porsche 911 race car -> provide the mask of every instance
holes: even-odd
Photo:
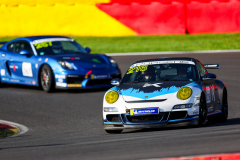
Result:
[[[138,61],[131,66],[126,73],[121,81],[117,79],[112,80],[111,83],[116,86],[107,91],[104,96],[103,103],[103,127],[107,133],[121,133],[123,129],[157,128],[167,124],[183,122],[191,124],[205,125],[209,116],[213,115],[222,121],[226,121],[228,116],[228,106],[227,89],[225,85],[222,81],[217,79],[215,74],[208,73],[207,69],[220,69],[220,64],[209,64],[203,65],[199,60],[192,58],[161,58],[159,59],[154,59]]]
[[[48,92],[56,88],[67,89],[92,88],[107,87],[112,87],[110,81],[115,78],[121,78],[121,72],[117,64],[113,58],[102,54],[90,54],[90,50],[88,47],[84,48],[73,39],[67,37],[57,36],[36,36],[32,37],[19,38],[8,42],[0,42],[3,45],[0,49],[0,66],[1,74],[0,83],[12,83],[25,85],[40,86],[46,91]]]

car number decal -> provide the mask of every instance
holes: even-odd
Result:
[[[33,77],[32,68],[31,63],[23,62],[22,65],[22,70],[23,76],[32,77]]]
[[[134,72],[134,71],[138,72],[139,71],[146,71],[148,67],[148,65],[143,65],[141,66],[140,66],[129,68],[127,73],[125,74],[130,74]]]
[[[44,42],[40,43],[37,43],[33,45],[37,48],[35,49],[38,49],[45,48],[51,46],[52,46],[52,42]]]

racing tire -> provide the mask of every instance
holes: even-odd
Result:
[[[46,64],[45,63],[41,69],[40,76],[40,80],[41,86],[44,91],[49,92],[53,91],[55,88],[55,82],[52,69],[51,69],[49,65]]]
[[[119,134],[124,130],[105,130],[107,133],[112,134]]]
[[[222,111],[220,121],[222,122],[226,122],[228,117],[228,101],[227,92],[225,88],[223,92],[222,105]]]
[[[204,126],[207,122],[207,108],[206,99],[203,93],[202,94],[200,99],[199,110],[199,118],[198,125],[200,126]]]

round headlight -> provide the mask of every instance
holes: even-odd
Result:
[[[188,87],[184,87],[182,88],[178,91],[177,96],[179,99],[184,100],[188,99],[192,94],[192,89]]]
[[[109,91],[105,97],[106,102],[111,103],[113,103],[117,101],[119,96],[118,92],[114,91]]]

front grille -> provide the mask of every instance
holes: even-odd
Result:
[[[174,111],[170,113],[170,120],[181,119],[185,118],[187,114],[187,111]]]
[[[118,114],[110,114],[106,116],[107,120],[110,122],[121,122],[120,117]]]
[[[67,77],[66,82],[69,84],[81,84],[84,79],[84,76],[77,76],[75,77]]]
[[[163,119],[163,114],[158,114],[156,115],[141,116],[126,116],[129,122],[156,122],[161,121],[162,117]]]
[[[97,79],[93,80],[89,80],[86,85],[89,86],[87,85],[91,86],[94,85],[92,86],[97,85],[107,85],[111,84],[110,81],[111,83],[111,79]]]

